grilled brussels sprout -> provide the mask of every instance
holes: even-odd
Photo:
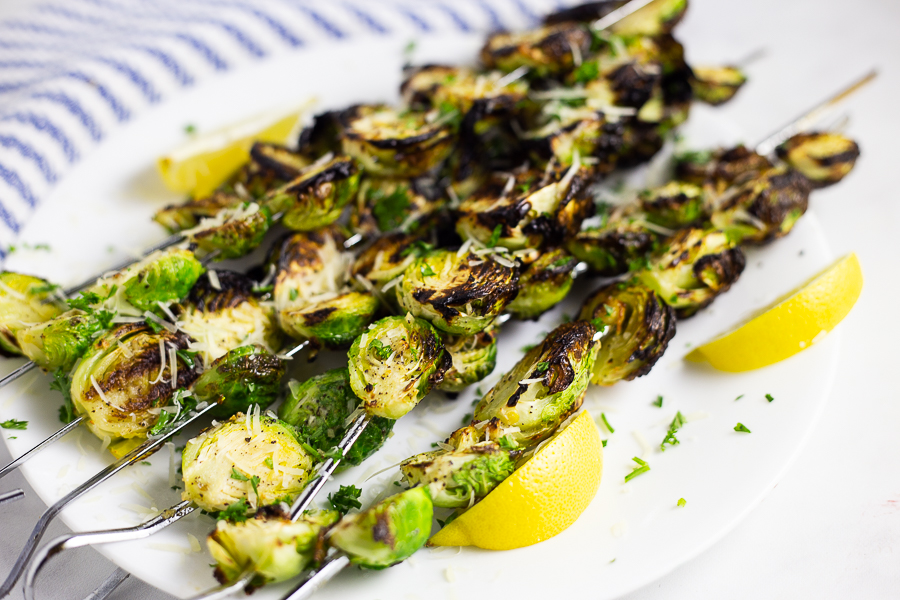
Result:
[[[556,249],[541,253],[527,263],[518,280],[518,296],[507,306],[508,312],[518,319],[536,319],[545,312],[555,306],[567,296],[573,284],[572,272],[578,261],[562,249]]]
[[[440,382],[451,361],[437,333],[429,323],[408,315],[404,317],[387,317],[374,323],[355,340],[348,354],[350,383],[353,392],[363,401],[365,410],[372,415],[392,419],[398,419],[414,408],[436,383]]]
[[[287,497],[288,501],[302,491],[313,465],[312,460],[296,438],[292,427],[276,419],[257,412],[253,414],[238,413],[228,420],[204,431],[198,436],[188,441],[182,455],[182,469],[185,486],[182,498],[193,502],[203,509],[211,512],[224,510],[232,504],[244,499],[254,508],[279,502]]]
[[[457,446],[453,450],[443,449],[416,455],[400,463],[400,469],[406,483],[413,488],[421,486],[427,488],[435,506],[449,508],[459,508],[471,506],[475,502],[483,498],[514,471],[516,465],[508,450],[502,449],[497,442],[489,441],[454,444],[454,436],[450,437],[450,446]],[[463,441],[469,436],[460,436]]]
[[[692,70],[694,75],[691,81],[694,96],[699,100],[712,105],[719,105],[731,100],[736,93],[747,81],[746,75],[737,67],[726,66],[716,67],[694,66]]]
[[[594,338],[597,331],[590,322],[577,321],[559,326],[548,335],[543,342],[530,350],[481,400],[475,408],[473,422],[490,421],[499,430],[497,436],[505,436],[520,445],[526,446],[536,444],[553,433],[561,422],[581,406],[600,345]]]
[[[423,488],[414,488],[390,497],[360,513],[346,515],[329,531],[329,543],[348,554],[352,563],[364,568],[377,569],[387,568],[408,558],[424,545],[430,535],[433,515],[433,504],[427,491]]]
[[[687,152],[676,156],[675,174],[677,179],[709,188],[716,195],[722,194],[729,187],[740,184],[757,177],[773,166],[768,159],[743,145],[732,148],[713,151]]]
[[[215,219],[223,209],[232,209],[244,204],[245,200],[236,195],[223,191],[217,191],[209,196],[189,200],[183,204],[166,206],[155,213],[153,219],[167,229],[171,234],[198,226],[203,219]]]
[[[46,371],[52,371],[60,368],[68,372],[91,344],[97,333],[108,327],[111,314],[102,312],[86,312],[75,308],[44,322],[21,329],[16,332],[16,342],[22,354]]]
[[[587,56],[590,51],[592,38],[587,28],[575,23],[561,23],[521,32],[499,32],[491,35],[481,50],[481,59],[486,68],[494,68],[504,72],[510,72],[520,67],[527,67],[531,76],[544,77],[568,72],[577,66],[583,56]]]
[[[431,250],[431,246],[425,243],[417,236],[400,232],[394,232],[379,236],[365,249],[361,252],[352,265],[351,274],[356,281],[361,277],[367,280],[377,289],[381,292],[386,284],[401,276],[410,265],[418,258]],[[394,296],[393,292],[388,297]]]
[[[442,381],[436,388],[442,391],[451,392],[458,392],[488,376],[495,369],[497,352],[496,337],[496,330],[488,329],[471,336],[460,336],[444,335],[444,346],[451,358],[451,366],[445,373]]]
[[[268,507],[255,518],[235,523],[219,519],[214,532],[208,536],[207,543],[209,551],[216,563],[215,576],[220,583],[227,583],[237,580],[249,569],[253,570],[255,577],[251,584],[256,586],[288,580],[300,574],[324,556],[324,535],[331,526],[339,520],[340,513],[333,511],[309,511],[300,516],[297,521],[292,521],[286,513],[276,507]]]
[[[593,273],[606,277],[611,277],[627,273],[632,266],[642,261],[655,245],[658,236],[648,228],[641,218],[632,211],[617,210],[605,218],[602,225],[585,229],[566,242],[566,249],[578,259],[585,262]]]
[[[327,111],[314,116],[312,124],[303,128],[299,135],[297,146],[299,154],[311,159],[317,159],[329,153],[338,154],[341,150],[341,139],[340,111]]]
[[[839,134],[816,132],[796,134],[776,148],[778,156],[794,169],[800,172],[817,187],[824,187],[838,182],[852,170],[860,153],[859,146],[853,141]]]
[[[122,324],[98,339],[88,350],[72,375],[70,394],[77,414],[87,417],[86,425],[99,439],[108,438],[113,440],[146,437],[148,431],[159,419],[159,408],[168,406],[175,391],[180,388],[188,388],[198,377],[199,372],[176,353],[188,348],[189,338],[181,332],[171,333],[165,330],[155,334],[146,324]]]
[[[796,171],[782,165],[766,171],[759,177],[744,184],[731,193],[721,196],[710,218],[714,226],[725,231],[737,244],[763,244],[786,235],[806,211],[811,187],[809,180]]]
[[[416,180],[381,178],[365,178],[361,183],[354,212],[351,217],[351,226],[355,231],[367,234],[382,232],[390,232],[396,230],[409,231],[418,220],[440,208],[444,202],[442,198],[429,198]]]
[[[345,206],[356,196],[359,186],[360,173],[356,161],[345,155],[340,155],[320,163],[315,163],[301,172],[299,176],[282,187],[270,193],[265,200],[266,204],[273,213],[283,213],[282,222],[286,227],[298,231],[312,231],[332,224],[341,214]]]
[[[651,258],[649,267],[638,274],[641,281],[659,295],[662,300],[674,308],[678,318],[687,318],[711,303],[715,297],[727,290],[739,277],[745,266],[745,258],[740,248],[723,231],[688,228],[680,231],[667,241],[667,245],[662,251]]]
[[[654,291],[639,281],[634,279],[628,282],[611,284],[596,291],[585,300],[578,318],[606,328],[600,339],[600,347],[591,377],[591,382],[598,385],[611,385],[622,380],[630,380],[647,374],[666,350],[667,345],[676,332],[675,309],[660,300]]]
[[[707,217],[707,210],[705,194],[702,188],[694,184],[676,181],[671,181],[662,187],[646,190],[639,195],[642,210],[646,215],[647,221],[670,229],[678,229],[696,224]]]
[[[53,293],[57,287],[40,278],[3,270],[0,274],[0,354],[9,355],[17,355],[22,354],[15,336],[17,332],[33,324],[43,323],[61,314],[64,310],[63,305]]]
[[[290,394],[279,408],[278,417],[297,428],[298,437],[320,452],[327,452],[339,444],[346,432],[348,420],[359,404],[359,400],[351,388],[349,370],[341,367],[315,376],[300,384],[292,381],[289,387]],[[344,457],[341,467],[359,465],[382,446],[393,429],[394,420],[375,416]]]
[[[455,135],[446,118],[442,118],[437,112],[401,112],[385,105],[358,105],[345,110],[340,117],[343,128],[343,151],[359,161],[365,170],[373,175],[385,177],[419,177],[439,165],[452,151]]]
[[[247,276],[231,271],[215,270],[216,286],[212,283],[208,273],[199,278],[182,306],[178,319],[178,327],[192,337],[191,350],[200,352],[205,365],[222,357],[231,350],[246,345],[260,346],[272,354],[281,347],[281,335],[273,308],[262,304],[253,291],[254,284]]]
[[[524,141],[530,152],[531,157],[540,165],[545,165],[550,161],[568,168],[574,163],[576,155],[583,157],[594,157],[599,160],[593,167],[597,174],[610,172],[616,165],[618,153],[624,143],[623,136],[624,130],[621,122],[608,118],[602,110],[588,106],[572,107],[561,101],[547,103],[542,111],[547,123],[525,134]]]
[[[559,169],[545,182],[543,172],[526,171],[504,181],[491,180],[460,204],[457,231],[463,239],[474,239],[486,245],[498,245],[513,250],[557,245],[578,232],[584,219],[592,215],[595,208],[589,190],[593,174],[589,168],[572,166],[568,169]]]
[[[274,402],[278,395],[280,387],[280,382],[286,371],[285,363],[260,346],[246,345],[234,349],[215,360],[199,377],[194,385],[193,391],[198,400],[213,402],[220,396],[224,396],[224,401],[210,414],[215,418],[226,418],[238,412],[247,411],[255,404],[265,408]]]
[[[248,254],[260,245],[271,225],[271,215],[269,209],[254,202],[245,202],[233,207],[220,210],[214,217],[201,219],[195,228],[183,232],[186,238],[190,240],[201,250],[207,253],[218,252],[216,260],[239,258]]]
[[[396,291],[401,309],[428,321],[438,328],[452,334],[472,335],[489,327],[494,320],[515,297],[518,292],[518,267],[509,261],[506,266],[493,257],[483,256],[470,252],[460,256],[458,252],[439,250],[418,259],[406,269]]]
[[[656,0],[619,21],[610,28],[613,33],[623,36],[656,36],[668,33],[674,28],[683,17],[688,5],[687,0]]]

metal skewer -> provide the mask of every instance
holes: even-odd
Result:
[[[80,416],[70,422],[32,448],[10,462],[0,470],[0,479],[8,474],[44,448],[71,431],[86,419]]]

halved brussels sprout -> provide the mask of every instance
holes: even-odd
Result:
[[[40,278],[3,270],[0,274],[0,354],[12,356],[22,354],[15,336],[18,332],[27,327],[48,321],[65,311],[64,305],[54,293],[57,287]]]
[[[200,401],[215,402],[219,396],[224,396],[224,400],[209,414],[215,418],[227,418],[238,412],[249,411],[254,403],[264,409],[275,401],[279,393],[281,380],[286,371],[285,362],[259,346],[247,345],[233,349],[210,364],[199,377],[193,387],[194,394]]]
[[[289,387],[290,393],[278,410],[279,417],[296,428],[301,439],[320,452],[328,452],[338,445],[343,438],[348,427],[348,421],[360,402],[351,388],[349,370],[341,367],[313,377],[300,384],[292,381]],[[382,446],[393,429],[394,420],[375,416],[344,457],[341,467],[359,465]]]
[[[414,408],[436,383],[440,382],[451,361],[436,331],[427,321],[416,319],[409,314],[405,317],[386,317],[374,323],[355,340],[348,354],[350,382],[353,392],[363,401],[365,410],[372,415],[396,420]]]
[[[496,364],[497,349],[496,340],[496,331],[491,328],[469,336],[460,336],[444,335],[444,346],[451,358],[451,366],[445,373],[442,381],[436,388],[442,391],[451,392],[458,392],[475,383],[482,380],[494,371]]]
[[[550,251],[526,257],[526,264],[519,278],[518,285],[518,296],[507,306],[508,312],[518,319],[536,319],[545,312],[555,306],[567,296],[573,284],[572,272],[578,261],[562,249],[555,249]]]
[[[472,335],[489,327],[494,320],[515,297],[518,292],[518,268],[513,262],[468,252],[460,256],[456,251],[438,250],[418,259],[406,269],[396,291],[401,309],[428,321],[438,328],[452,334]]]
[[[231,350],[246,345],[257,345],[274,354],[281,346],[281,332],[277,325],[276,316],[272,307],[262,303],[253,290],[254,283],[247,276],[231,271],[215,270],[216,286],[211,281],[208,273],[199,278],[181,308],[176,325],[193,338],[190,349],[201,353],[204,363],[209,364],[222,357]]]
[[[645,6],[611,26],[611,31],[616,34],[626,36],[656,36],[668,33],[674,28],[683,17],[688,5],[687,0],[656,0]]]
[[[700,186],[684,182],[672,181],[663,186],[643,191],[639,196],[642,208],[649,222],[671,229],[678,229],[696,224],[704,219],[707,215],[707,201],[703,190]]]
[[[545,124],[525,134],[524,139],[532,157],[541,165],[551,162],[567,168],[573,164],[576,154],[581,157],[595,157],[598,161],[593,167],[597,174],[610,172],[616,165],[618,152],[623,144],[623,128],[621,122],[616,119],[609,119],[602,110],[588,106],[572,107],[562,102],[549,102],[544,108]]]
[[[387,568],[408,558],[424,545],[430,535],[433,515],[433,504],[427,491],[423,488],[414,488],[390,497],[363,512],[346,515],[329,531],[329,543],[348,554],[352,563],[364,568],[377,569]]]
[[[53,371],[60,368],[68,372],[91,344],[98,333],[109,326],[108,314],[71,309],[49,320],[16,331],[16,342],[22,354],[46,371]]]
[[[219,520],[214,531],[207,538],[208,549],[216,563],[215,576],[220,583],[228,583],[236,580],[251,568],[256,577],[251,583],[254,587],[288,580],[300,574],[325,555],[324,536],[330,527],[339,520],[341,514],[336,511],[308,511],[294,521],[276,506],[257,514],[256,518],[235,523],[224,520]]]
[[[362,277],[369,281],[376,289],[382,292],[387,292],[382,288],[388,283],[401,276],[408,267],[418,258],[431,250],[431,245],[423,243],[418,236],[401,232],[394,232],[381,235],[360,253],[352,265],[351,274],[354,279]],[[393,297],[393,292],[388,297]]]
[[[341,214],[348,203],[356,196],[359,185],[360,171],[355,161],[348,156],[339,155],[326,161],[315,163],[303,170],[298,177],[267,195],[264,202],[273,213],[283,213],[282,222],[288,228],[299,231],[312,231],[332,224]]]
[[[327,111],[314,116],[311,124],[303,128],[298,137],[298,152],[305,157],[315,160],[329,153],[341,153],[341,138],[340,111]]]
[[[641,281],[656,292],[664,302],[675,308],[677,318],[687,318],[708,305],[720,294],[727,290],[739,277],[745,266],[744,254],[723,231],[688,228],[680,231],[667,241],[667,245],[662,251],[651,258],[648,268],[637,274]]]
[[[183,204],[166,206],[155,213],[153,219],[172,233],[196,227],[204,219],[211,219],[217,217],[222,210],[239,207],[246,201],[234,194],[222,191],[217,191],[209,196],[200,198],[190,199]]]
[[[809,180],[797,171],[782,165],[764,172],[761,176],[742,185],[731,193],[720,197],[710,219],[714,226],[723,230],[738,244],[763,244],[786,235],[806,211],[811,187]]]
[[[576,23],[561,23],[520,32],[498,32],[489,36],[481,51],[481,59],[486,68],[495,68],[505,72],[510,72],[520,67],[528,68],[532,77],[551,76],[569,71],[578,65],[583,57],[588,56],[591,48],[592,37],[587,27]]]
[[[351,217],[351,225],[354,231],[368,234],[398,230],[409,231],[418,220],[440,208],[444,203],[444,198],[430,198],[417,180],[386,178],[370,178],[362,179],[354,212]]]
[[[660,299],[653,290],[636,279],[627,282],[610,284],[596,291],[585,300],[578,319],[593,322],[599,329],[600,323],[607,328],[600,339],[600,350],[594,365],[591,382],[598,385],[611,385],[621,380],[630,380],[647,374],[666,350],[667,345],[676,332],[675,310]]]
[[[691,83],[694,95],[699,100],[712,105],[719,105],[731,100],[740,88],[746,83],[747,77],[740,68],[731,66],[712,67],[702,66],[693,66],[693,76]]]
[[[556,169],[549,178],[539,171],[526,171],[498,182],[496,177],[460,204],[457,231],[463,239],[474,239],[485,245],[499,245],[513,250],[557,245],[578,232],[584,219],[594,213],[594,203],[589,191],[594,173],[590,168],[573,166],[567,169]]]
[[[225,510],[232,504],[243,499],[253,508],[291,499],[302,491],[313,466],[313,461],[296,438],[292,426],[259,412],[238,413],[227,421],[213,426],[187,442],[182,455],[182,469],[185,486],[182,498],[193,502],[203,509],[211,512]]]
[[[401,111],[384,105],[356,105],[343,112],[340,117],[343,128],[343,151],[358,160],[366,171],[376,176],[391,177],[415,177],[423,175],[441,163],[452,151],[455,135],[446,118],[441,116],[438,111],[424,112]]]
[[[250,150],[250,160],[222,187],[223,191],[231,192],[244,200],[251,198],[260,201],[270,192],[283,186],[300,175],[300,172],[311,164],[314,157],[308,157],[293,151],[281,145],[263,142],[255,142]]]
[[[715,195],[721,194],[729,187],[743,183],[757,177],[763,172],[771,168],[773,164],[766,158],[741,144],[733,148],[710,151],[688,152],[676,155],[675,175],[677,179],[710,188]]]
[[[155,333],[143,323],[120,325],[98,339],[87,351],[73,373],[70,393],[77,415],[87,417],[86,425],[97,437],[115,440],[146,437],[148,430],[158,421],[161,407],[168,406],[177,388],[189,388],[199,375],[198,370],[177,353],[188,348],[189,337],[181,332],[172,333],[165,330]]]
[[[852,170],[861,152],[857,143],[839,134],[823,132],[796,134],[776,148],[778,156],[794,169],[800,172],[817,187],[824,187],[838,182]]]
[[[566,249],[578,259],[585,262],[593,273],[606,277],[611,277],[627,273],[633,265],[642,260],[653,248],[658,236],[647,227],[640,215],[628,210],[618,210],[609,215],[600,226],[587,228],[566,242]]]
[[[591,323],[582,320],[561,325],[548,334],[542,343],[529,350],[510,372],[503,376],[475,407],[473,422],[491,422],[499,431],[492,438],[505,436],[520,445],[526,446],[536,444],[552,434],[564,420],[581,406],[600,345],[595,339],[597,331]]]
[[[280,312],[280,322],[285,331],[293,337],[301,339],[306,338],[332,349],[345,348],[372,322],[380,306],[377,298],[369,293],[349,291],[332,298],[325,299],[297,308],[288,308]]]
[[[216,260],[239,258],[248,254],[260,245],[271,225],[271,215],[269,209],[254,202],[245,202],[233,207],[221,209],[214,217],[201,219],[196,227],[183,232],[184,236],[206,253],[217,252]]]
[[[400,469],[406,483],[413,488],[421,486],[427,488],[435,506],[449,508],[459,508],[471,506],[475,502],[483,498],[498,485],[513,473],[517,463],[510,457],[510,451],[503,449],[496,441],[484,441],[472,444],[462,443],[452,450],[443,449],[416,455],[400,463]],[[455,445],[451,436],[451,446]]]

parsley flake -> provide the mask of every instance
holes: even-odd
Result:
[[[686,422],[682,414],[678,411],[672,421],[665,437],[660,446],[661,451],[665,451],[667,443],[671,446],[680,444],[680,443],[675,434]]]
[[[765,398],[766,398],[769,403],[770,401],[770,403],[774,401],[774,397],[770,394],[766,393],[768,394],[765,394]]]
[[[739,422],[738,422],[736,426],[734,427],[734,431],[739,432],[747,433],[751,433],[751,432],[746,426]]]
[[[625,476],[624,482],[627,482],[636,477],[650,470],[648,463],[638,457],[633,457],[633,461],[637,463],[638,466],[634,468],[632,472]]]
[[[15,419],[9,419],[0,423],[0,428],[6,429],[25,430],[27,427],[28,421],[24,421]]]
[[[493,230],[490,238],[486,246],[489,247],[496,247],[502,235],[503,227],[501,224],[497,224]]]
[[[677,502],[677,506],[679,507],[683,507],[686,505],[686,501],[684,498],[680,498]]]
[[[657,407],[661,408],[663,404],[663,396],[658,394],[657,398],[652,404]]]
[[[352,509],[361,509],[362,503],[358,500],[361,496],[362,490],[353,485],[345,486],[342,485],[337,492],[332,493],[328,495],[328,500],[333,509],[345,514]]]
[[[601,419],[603,423],[608,430],[611,434],[615,432],[615,429],[611,426],[604,413],[601,412]]]

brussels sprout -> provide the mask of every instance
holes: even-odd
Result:
[[[701,101],[713,105],[719,105],[729,101],[746,82],[747,78],[740,68],[729,66],[715,67],[693,66],[693,76],[691,83],[695,97]]]
[[[201,353],[204,363],[209,364],[222,357],[231,350],[246,345],[260,346],[273,354],[281,347],[281,334],[273,307],[263,304],[253,292],[254,283],[244,275],[232,271],[216,270],[216,286],[211,283],[208,273],[199,278],[181,308],[176,325],[193,338],[190,348]]]
[[[155,213],[153,219],[172,233],[196,227],[204,219],[212,219],[217,217],[223,209],[236,208],[246,202],[238,196],[224,191],[217,191],[209,196],[195,199],[190,199],[183,204],[166,206]]]
[[[350,383],[353,391],[363,402],[365,410],[371,415],[394,419],[398,419],[414,408],[436,383],[440,382],[451,361],[437,333],[429,323],[408,315],[404,317],[386,317],[374,323],[355,340],[348,354]]]
[[[716,296],[728,290],[739,277],[745,266],[744,254],[729,236],[720,230],[689,228],[680,231],[667,241],[667,246],[659,253],[652,257],[648,268],[638,274],[640,280],[658,294],[663,301],[675,308],[677,318],[687,318],[711,303]]]
[[[238,413],[227,421],[206,430],[196,437],[188,441],[182,455],[182,469],[185,486],[182,498],[193,502],[203,509],[211,512],[224,510],[232,504],[244,499],[254,508],[292,498],[302,490],[311,472],[313,461],[296,438],[293,427],[274,418],[257,413]]]
[[[536,319],[545,312],[555,306],[567,296],[573,284],[572,272],[578,261],[560,248],[539,254],[531,261],[527,263],[518,280],[518,296],[507,306],[508,312],[518,319]]]
[[[486,245],[499,245],[513,250],[557,245],[578,232],[584,219],[593,214],[594,206],[589,190],[594,175],[589,168],[573,166],[568,169],[559,169],[546,178],[542,172],[526,171],[503,181],[494,178],[461,203],[457,231],[463,239],[474,239]]]
[[[207,253],[218,252],[216,260],[239,258],[248,254],[260,245],[271,225],[271,215],[268,208],[262,207],[256,202],[246,202],[234,207],[222,209],[215,217],[202,219],[195,228],[186,231],[182,233],[201,250]]]
[[[390,177],[415,177],[423,175],[441,163],[452,151],[455,135],[446,117],[442,117],[435,112],[402,112],[384,105],[356,105],[343,112],[340,117],[343,128],[343,151],[358,160],[367,172],[377,176]]]
[[[502,449],[498,443],[492,440],[473,444],[463,444],[453,450],[445,449],[419,454],[408,459],[400,464],[400,469],[407,484],[411,487],[427,487],[435,507],[458,508],[467,507],[484,497],[498,485],[513,473],[517,464],[511,457],[509,450]]]
[[[582,320],[561,325],[548,334],[544,341],[527,352],[511,371],[503,376],[475,407],[473,422],[489,421],[499,428],[499,434],[523,446],[536,444],[552,434],[561,422],[581,406],[600,345],[595,339],[597,331],[591,323]]]
[[[624,283],[614,283],[599,289],[586,299],[579,315],[579,319],[607,327],[600,339],[600,348],[591,377],[591,382],[598,385],[611,385],[621,380],[630,380],[647,374],[666,350],[667,345],[676,332],[675,309],[661,301],[654,291],[635,279]]]
[[[427,491],[423,488],[414,488],[390,497],[363,512],[346,515],[329,531],[329,541],[331,545],[348,554],[352,563],[364,568],[377,569],[387,568],[408,558],[424,545],[430,535],[433,515],[433,504]]]
[[[260,346],[246,345],[234,349],[212,362],[199,377],[194,385],[193,392],[199,401],[215,402],[219,396],[224,396],[224,401],[211,413],[212,417],[222,419],[238,412],[247,411],[255,404],[264,409],[275,401],[279,392],[281,379],[286,371],[285,363]]]
[[[340,111],[327,111],[314,116],[312,124],[303,128],[299,135],[298,142],[298,152],[305,157],[312,159],[317,159],[329,153],[341,153],[341,138]]]
[[[280,312],[280,322],[285,331],[294,338],[306,338],[332,349],[345,348],[372,322],[379,307],[379,300],[371,294],[354,291],[348,291],[335,297],[318,301],[299,308],[288,308]]]
[[[587,97],[585,102],[588,107],[601,110],[605,109],[615,115],[614,106],[641,109],[661,91],[662,75],[659,63],[655,60],[658,49],[654,47],[652,53],[641,52],[644,56],[629,56],[628,47],[623,58],[618,55],[623,50],[613,50],[611,45],[607,52],[597,58],[596,69],[588,67],[580,69],[572,75],[577,80],[583,80],[596,70],[598,76],[586,82],[584,88]],[[660,121],[660,117],[645,120]]]
[[[421,241],[418,236],[400,232],[394,232],[381,235],[359,254],[352,266],[351,273],[354,279],[364,278],[380,291],[384,291],[383,287],[393,280],[401,276],[408,267],[418,258],[431,250],[431,246]]]
[[[641,218],[632,212],[619,210],[614,212],[605,219],[602,225],[585,229],[566,242],[566,249],[578,259],[585,262],[593,273],[606,277],[611,277],[627,273],[633,265],[640,263],[656,244],[657,235],[649,229]]]
[[[562,23],[557,25],[546,26],[522,32],[499,32],[491,35],[481,50],[481,60],[486,67],[498,69],[504,72],[510,72],[520,67],[527,67],[531,76],[542,77],[560,74],[571,70],[590,52],[592,37],[586,26],[574,23]]]
[[[519,275],[517,265],[502,258],[498,259],[469,252],[460,256],[458,252],[439,250],[418,259],[406,269],[396,291],[401,309],[428,321],[441,330],[454,334],[472,335],[489,327],[495,319],[516,296]]]
[[[62,303],[54,293],[57,287],[40,278],[3,270],[0,274],[0,354],[12,356],[22,354],[16,339],[17,332],[29,326],[45,322],[59,315],[65,310]]]
[[[597,164],[592,166],[597,173],[608,173],[615,167],[618,153],[624,142],[622,137],[624,131],[620,122],[614,119],[610,120],[602,111],[589,106],[573,107],[561,101],[546,104],[543,113],[546,118],[546,123],[537,129],[527,132],[524,139],[532,157],[541,165],[551,162],[566,167],[573,165],[576,156],[598,158]]]
[[[444,335],[444,346],[451,358],[451,366],[445,373],[442,381],[436,388],[442,391],[451,392],[458,392],[488,376],[495,369],[497,352],[496,337],[496,330],[488,329],[471,336],[460,336]]]
[[[281,145],[257,141],[252,146],[250,152],[251,161],[261,170],[271,173],[274,181],[288,182],[299,176],[308,167],[312,164],[308,158]]]
[[[361,184],[354,212],[351,217],[351,225],[354,231],[365,233],[389,232],[396,230],[409,231],[416,221],[440,208],[444,203],[443,198],[429,198],[416,180],[381,178],[365,178]]]
[[[647,221],[670,229],[678,229],[696,224],[704,219],[707,215],[707,207],[706,198],[703,190],[700,186],[684,182],[672,181],[663,186],[645,191],[639,195],[642,209],[646,215]]]
[[[266,507],[265,516],[262,511],[253,519],[235,523],[224,520],[219,520],[213,533],[208,536],[207,543],[209,551],[216,563],[215,578],[223,584],[237,580],[250,568],[256,576],[251,583],[254,587],[288,580],[300,574],[324,556],[324,535],[331,526],[339,520],[340,514],[335,511],[307,511],[295,521],[277,507]]]
[[[160,303],[164,304],[180,300],[185,297],[204,270],[203,266],[190,251],[178,248],[172,248],[167,250],[154,252],[138,262],[99,281],[87,291],[110,300],[114,296],[127,302],[140,311],[157,310]]]
[[[617,35],[628,36],[656,36],[670,32],[683,17],[688,5],[687,0],[657,0],[634,12],[611,26],[611,31]]]
[[[350,376],[347,368],[339,368],[315,376],[300,384],[291,381],[290,394],[279,408],[279,417],[297,429],[299,438],[320,452],[328,452],[339,444],[346,432],[351,415],[360,403],[350,386]],[[371,421],[344,457],[341,467],[359,465],[382,446],[393,429],[394,420],[376,416]]]
[[[778,156],[794,169],[800,172],[817,187],[824,187],[838,182],[852,170],[860,153],[859,146],[853,141],[839,134],[817,132],[813,133],[803,133],[795,135],[776,148]]]
[[[346,205],[357,195],[360,175],[359,168],[353,159],[344,155],[340,155],[323,162],[318,162],[305,169],[298,177],[267,195],[264,201],[267,207],[274,213],[283,213],[282,222],[288,228],[299,231],[312,231],[332,224],[341,215]]]
[[[744,184],[733,191],[719,198],[711,218],[713,225],[723,230],[738,244],[763,244],[786,235],[806,211],[811,187],[809,180],[796,171],[782,165],[766,171],[759,177]]]
[[[676,156],[675,174],[677,179],[711,188],[712,193],[716,195],[722,194],[729,187],[743,183],[756,177],[773,166],[768,159],[743,145],[739,145],[730,149],[722,149],[710,152],[704,151],[683,153]]]
[[[109,319],[112,315],[103,311],[97,312],[86,312],[75,308],[44,322],[20,329],[16,333],[16,342],[22,354],[46,371],[53,371],[60,368],[68,372],[91,344],[98,333],[109,326]]]
[[[70,393],[77,415],[87,417],[87,427],[99,438],[122,439],[146,437],[148,430],[158,421],[161,408],[169,405],[175,391],[180,388],[188,388],[198,377],[198,371],[187,363],[177,352],[188,348],[189,338],[181,332],[171,333],[164,330],[156,334],[143,323],[119,325],[96,340],[87,351],[73,372]]]

